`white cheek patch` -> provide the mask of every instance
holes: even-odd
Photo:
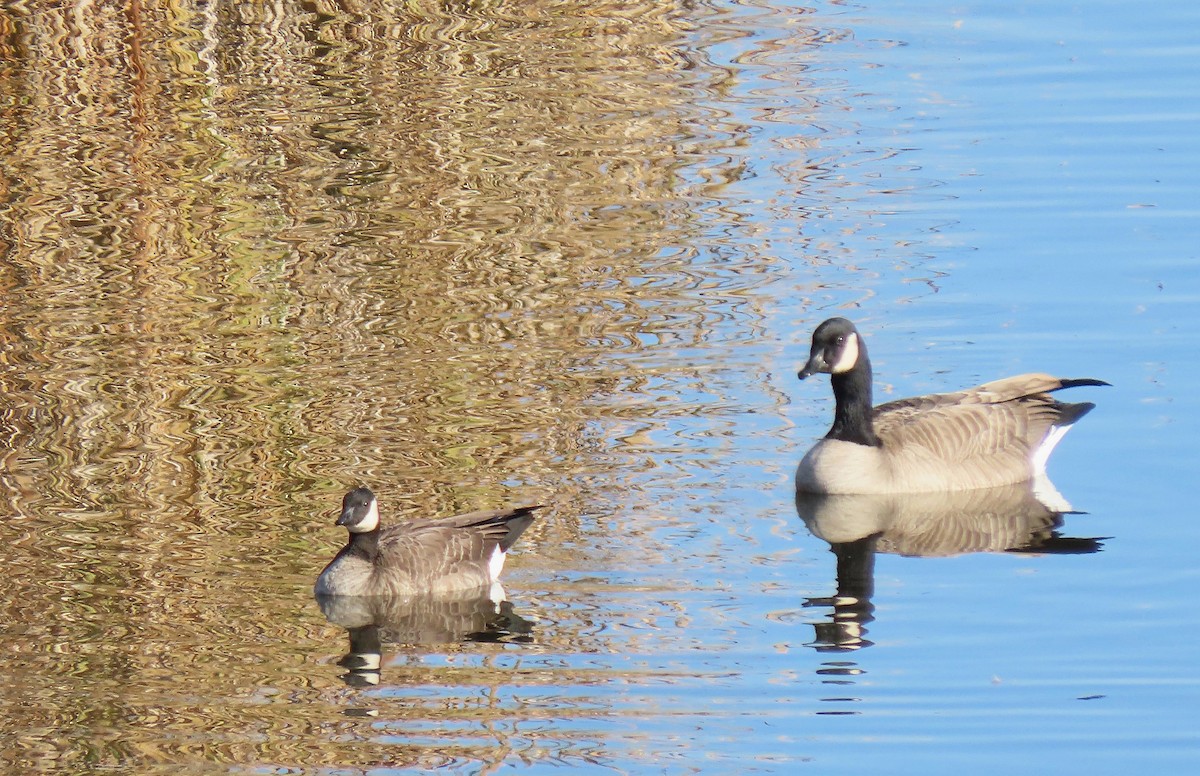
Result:
[[[380,520],[376,499],[372,499],[369,506],[367,513],[361,521],[351,529],[356,533],[365,533],[373,531],[378,527]]]
[[[831,367],[831,373],[836,374],[843,373],[851,370],[856,365],[859,355],[858,335],[855,333],[849,333],[847,337],[841,353],[836,361]]]

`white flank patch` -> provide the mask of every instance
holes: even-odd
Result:
[[[499,545],[495,545],[492,555],[488,562],[489,578],[494,582],[498,579],[505,563],[505,553],[501,549]]]
[[[1065,435],[1071,426],[1069,424],[1061,426],[1052,426],[1039,446],[1034,450],[1031,461],[1035,474],[1044,474],[1049,458],[1055,447]]]
[[[858,360],[859,354],[858,335],[850,332],[844,345],[842,352],[835,363],[831,367],[831,373],[837,374],[846,372],[852,369]]]

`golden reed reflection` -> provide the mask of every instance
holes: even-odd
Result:
[[[671,2],[332,3],[185,3],[154,1],[127,4],[0,2],[0,289],[0,382],[6,519],[0,537],[11,551],[4,615],[11,648],[0,655],[0,734],[17,743],[2,772],[27,773],[80,765],[170,772],[205,761],[251,764],[420,763],[432,757],[499,762],[517,734],[449,747],[434,734],[407,753],[329,718],[347,690],[306,677],[307,653],[278,646],[326,641],[331,631],[313,619],[306,587],[336,539],[325,517],[332,495],[363,479],[386,491],[392,511],[448,514],[523,499],[552,500],[558,510],[528,537],[540,562],[568,564],[565,546],[580,539],[580,514],[606,519],[592,484],[655,465],[635,444],[657,418],[692,411],[686,400],[643,408],[633,401],[668,379],[672,348],[696,348],[734,313],[753,318],[752,291],[778,271],[768,260],[735,252],[724,264],[700,261],[698,245],[710,238],[722,186],[740,173],[730,150],[745,127],[697,104],[725,89],[729,74],[705,61],[699,18],[716,12]],[[509,667],[489,660],[450,672],[462,696],[441,713],[460,713],[482,689],[492,701],[471,711],[484,722],[504,717]],[[518,735],[532,756],[564,756],[586,742],[554,741],[540,751],[536,729]],[[543,638],[568,644],[586,624],[563,623]],[[632,357],[663,344],[651,368]],[[582,713],[566,698],[553,714]]]

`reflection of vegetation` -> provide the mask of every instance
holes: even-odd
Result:
[[[506,503],[517,483],[561,505],[557,520],[542,521],[540,558],[553,565],[554,547],[574,535],[581,487],[622,462],[593,431],[606,394],[638,392],[653,377],[612,358],[655,342],[694,345],[762,271],[717,273],[693,261],[700,228],[686,203],[722,176],[688,171],[730,140],[685,103],[711,72],[683,46],[690,26],[672,4],[522,3],[310,4],[303,15],[261,3],[8,6],[0,16],[3,246],[0,280],[8,302],[0,319],[9,464],[4,478],[15,513],[2,535],[17,547],[5,626],[23,647],[0,658],[6,678],[4,736],[26,742],[13,770],[137,761],[332,762],[405,760],[393,746],[351,753],[323,704],[303,713],[272,698],[267,686],[305,684],[299,675],[245,673],[263,657],[246,639],[288,643],[301,612],[292,608],[334,539],[320,511],[360,477],[378,485],[394,511],[451,511]],[[203,741],[155,750],[164,729],[207,732]],[[323,747],[288,750],[292,723],[319,735]],[[472,673],[469,685],[497,688],[505,672],[489,668]]]

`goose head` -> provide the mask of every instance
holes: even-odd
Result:
[[[841,374],[848,372],[858,365],[863,349],[860,337],[853,323],[845,318],[836,317],[827,320],[820,324],[813,334],[809,360],[799,372],[797,377],[804,379],[816,373]]]
[[[343,499],[341,513],[335,525],[344,526],[351,533],[368,533],[377,529],[379,525],[379,515],[376,497],[368,487],[359,487],[347,493]]]

